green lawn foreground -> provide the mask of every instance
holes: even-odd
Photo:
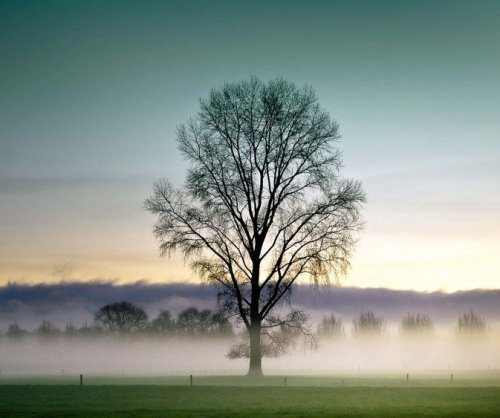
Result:
[[[2,385],[0,389],[0,417],[121,417],[208,416],[213,417],[228,416],[311,416],[315,417],[332,416],[366,416],[381,417],[400,416],[479,417],[500,416],[500,387],[324,387],[228,386],[194,386],[130,385],[126,386],[108,385],[79,386],[75,385]]]

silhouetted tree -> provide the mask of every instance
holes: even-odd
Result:
[[[308,317],[304,312],[297,310],[293,310],[287,314],[286,318],[282,320],[278,317],[272,317],[267,319],[270,326],[263,325],[261,336],[261,356],[274,358],[279,357],[288,352],[290,348],[296,347],[299,337],[305,334],[307,338],[304,341],[304,345],[314,348],[317,346],[316,341],[307,325]],[[227,355],[230,359],[243,358],[251,358],[251,346],[248,340],[248,334],[241,336],[239,341],[232,346]]]
[[[177,318],[176,327],[179,333],[193,336],[199,334],[201,330],[206,319],[210,313],[209,309],[201,312],[195,307],[190,307],[179,313]]]
[[[233,335],[233,330],[232,326],[230,322],[223,313],[219,312],[212,312],[210,317],[209,330],[210,334],[214,336],[224,337],[228,337]]]
[[[458,327],[459,332],[464,333],[472,333],[483,332],[486,328],[486,323],[485,319],[481,317],[472,310],[469,312],[464,313],[459,316]]]
[[[58,336],[61,334],[61,330],[49,321],[45,320],[43,320],[41,325],[37,328],[36,333],[39,336],[45,338],[49,338],[53,337]]]
[[[89,326],[87,322],[85,322],[78,330],[78,335],[84,337],[95,337],[100,336],[104,333],[104,329],[99,325],[95,324]]]
[[[321,322],[318,326],[317,332],[319,336],[328,337],[339,338],[345,336],[345,330],[341,318],[337,317],[333,314],[331,314],[323,317]]]
[[[173,332],[175,329],[175,322],[171,315],[170,311],[166,310],[162,310],[157,317],[152,320],[151,327],[154,332],[160,334],[165,334]]]
[[[13,323],[8,326],[8,331],[7,329],[6,336],[9,338],[20,338],[25,336],[29,333],[28,332],[27,330],[21,328],[17,323]]]
[[[78,335],[78,329],[70,322],[68,323],[67,323],[65,327],[64,334],[68,337],[74,337]]]
[[[376,336],[382,334],[385,328],[385,320],[381,317],[376,316],[373,312],[364,312],[354,319],[353,324],[353,334],[356,336]]]
[[[403,334],[420,334],[429,333],[434,329],[433,323],[430,317],[423,313],[408,313],[402,320],[400,330]]]
[[[167,180],[155,182],[153,195],[145,201],[145,207],[158,217],[155,230],[163,256],[179,249],[202,278],[219,286],[219,306],[227,316],[239,317],[248,332],[250,357],[249,374],[262,374],[261,359],[261,335],[271,327],[286,326],[289,316],[285,310],[291,292],[299,278],[308,278],[315,284],[343,274],[348,267],[354,240],[353,234],[361,228],[359,213],[364,196],[360,183],[344,179],[340,176],[341,154],[336,145],[339,135],[338,126],[320,106],[312,88],[299,88],[281,78],[265,83],[253,78],[245,82],[226,84],[219,90],[212,90],[208,99],[200,101],[200,112],[178,131],[179,148],[191,164],[184,190],[175,189]]]
[[[96,323],[111,331],[124,332],[131,332],[145,329],[148,325],[148,317],[145,311],[141,308],[129,302],[118,302],[103,306],[96,312],[94,316]]]
[[[213,312],[207,309],[200,311],[194,307],[190,307],[180,313],[177,318],[176,325],[176,329],[180,334],[190,336],[228,336],[232,334],[232,328],[230,322],[219,312]]]

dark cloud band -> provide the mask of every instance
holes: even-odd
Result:
[[[16,321],[22,326],[29,329],[35,327],[44,319],[49,320],[60,326],[70,322],[77,325],[92,321],[94,311],[104,304],[124,300],[140,305],[151,315],[155,316],[161,309],[169,309],[175,314],[189,306],[196,306],[200,308],[215,308],[215,288],[205,285],[179,283],[161,284],[153,284],[141,281],[128,284],[119,284],[101,281],[90,282],[65,282],[54,284],[25,285],[12,283],[0,288],[0,329],[5,330],[8,324]],[[325,313],[333,312],[349,321],[360,312],[370,310],[385,317],[389,321],[399,321],[402,316],[408,312],[424,312],[431,316],[436,323],[456,321],[460,313],[473,309],[490,321],[500,320],[500,290],[475,290],[450,293],[438,292],[426,293],[378,288],[365,289],[346,287],[334,287],[315,289],[309,286],[299,286],[293,294],[292,302],[310,312],[315,320]]]

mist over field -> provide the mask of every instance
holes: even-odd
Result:
[[[169,339],[113,337],[91,338],[60,338],[48,341],[35,337],[28,337],[17,342],[4,338],[0,343],[0,367],[3,375],[76,375],[80,374],[115,375],[186,375],[243,374],[247,368],[247,359],[230,360],[226,356],[232,339],[191,339],[173,338]],[[500,334],[497,329],[488,331],[483,335],[461,337],[448,329],[426,338],[406,338],[394,333],[375,338],[360,339],[349,336],[336,340],[320,339],[318,350],[305,349],[299,344],[283,357],[263,359],[263,364],[268,374],[291,371],[300,374],[324,374],[340,372],[368,373],[375,372],[392,372],[403,373],[414,371],[456,372],[466,370],[500,370]]]
[[[12,283],[0,288],[0,331],[5,332],[9,324],[16,322],[25,329],[34,330],[44,319],[59,327],[63,327],[69,323],[77,326],[92,322],[94,312],[105,304],[126,300],[133,303],[144,309],[150,317],[156,316],[161,309],[166,309],[175,314],[191,306],[201,309],[215,309],[216,291],[212,286],[182,283],[156,284],[141,282],[119,285],[103,281],[91,282],[65,282],[54,284],[23,285]],[[490,325],[500,320],[500,290],[474,290],[451,293],[439,292],[423,292],[395,290],[381,288],[321,287],[317,290],[307,285],[297,286],[292,296],[293,305],[302,308],[309,313],[313,322],[319,321],[323,315],[333,313],[341,318],[345,324],[349,325],[354,317],[362,311],[372,311],[386,320],[388,325],[397,325],[407,312],[423,312],[430,316],[436,325],[456,326],[459,314],[472,309],[485,318]]]
[[[342,323],[343,331],[337,337],[317,335],[318,349],[305,348],[299,341],[288,349],[287,355],[277,358],[264,358],[263,365],[268,374],[291,371],[295,373],[324,374],[347,371],[357,373],[385,371],[400,373],[419,371],[491,370],[500,368],[499,291],[467,291],[450,294],[438,292],[426,293],[381,289],[325,288],[318,291],[302,285],[293,295],[293,303],[309,312],[311,329],[317,331],[322,318],[333,313]],[[241,374],[247,370],[247,359],[231,360],[226,356],[230,347],[239,337],[240,330],[236,327],[234,337],[218,337],[190,338],[179,335],[153,335],[146,333],[134,335],[59,335],[44,338],[33,331],[45,320],[62,329],[69,323],[77,327],[93,324],[93,313],[104,304],[126,299],[144,308],[152,320],[161,309],[168,309],[175,315],[189,307],[215,309],[214,289],[207,286],[180,284],[154,285],[140,282],[126,285],[116,285],[105,282],[88,283],[68,283],[28,286],[11,284],[0,289],[0,330],[5,334],[10,323],[15,323],[33,333],[16,339],[4,335],[0,340],[0,369],[4,375],[26,375],[30,374],[69,375],[87,374],[116,375]],[[359,313],[372,311],[385,322],[380,335],[363,337],[353,333],[353,321]],[[423,312],[431,318],[434,326],[429,332],[415,335],[403,335],[400,328],[402,318],[409,312]],[[459,315],[470,310],[477,312],[486,322],[485,332],[460,335],[457,327]]]

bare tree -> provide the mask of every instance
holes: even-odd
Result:
[[[152,195],[145,203],[145,207],[158,217],[155,230],[163,256],[180,250],[203,279],[219,287],[219,307],[242,322],[249,334],[250,374],[262,374],[261,359],[261,335],[271,328],[286,325],[289,317],[286,307],[293,287],[304,278],[316,284],[338,278],[347,270],[356,233],[362,225],[359,214],[364,195],[360,182],[343,179],[340,174],[341,154],[336,145],[339,138],[338,126],[320,106],[313,90],[308,87],[300,88],[280,78],[266,83],[252,78],[243,82],[226,84],[220,89],[211,90],[208,100],[201,100],[199,113],[186,124],[178,128],[179,148],[190,164],[185,187],[179,190],[166,180],[156,181]]]
[[[175,322],[171,315],[170,311],[166,310],[161,310],[158,316],[152,320],[151,327],[153,332],[160,334],[165,334],[172,333],[175,328]]]
[[[345,329],[343,324],[342,319],[336,316],[333,313],[323,317],[321,322],[318,326],[318,330],[317,331],[319,336],[333,338],[342,338],[345,334]]]
[[[232,328],[230,322],[219,312],[214,312],[208,309],[205,309],[200,311],[194,307],[190,307],[179,313],[176,324],[175,323],[176,331],[181,335],[190,336],[227,337],[232,335]]]
[[[381,317],[376,316],[374,313],[369,311],[370,312],[364,312],[354,319],[353,324],[353,335],[358,336],[379,336],[384,332],[385,328],[385,320]]]
[[[423,313],[408,313],[402,320],[400,330],[403,334],[411,335],[409,334],[424,334],[429,333],[433,330],[434,326],[432,321],[430,317]]]
[[[262,325],[260,344],[261,356],[273,358],[279,357],[287,353],[289,349],[296,347],[300,337],[303,337],[303,348],[317,348],[317,342],[308,325],[308,315],[302,311],[296,310],[290,310],[286,316],[273,316],[267,317],[264,325]],[[248,341],[250,335],[240,335],[239,341],[233,345],[227,355],[230,359],[243,358],[247,358],[251,359],[251,346]]]
[[[110,304],[103,306],[95,313],[94,317],[97,324],[101,325],[111,331],[126,332],[130,332],[142,330],[146,328],[148,324],[148,317],[143,309],[129,302],[124,301]]]
[[[176,329],[181,335],[192,336],[198,336],[207,332],[209,327],[207,327],[209,318],[212,312],[207,309],[200,311],[195,307],[190,307],[179,313],[177,318]]]
[[[13,323],[8,326],[8,329],[6,333],[6,336],[10,338],[20,338],[25,336],[29,333],[28,332],[27,330],[23,329],[16,323]]]
[[[53,338],[60,335],[62,331],[51,322],[47,320],[43,320],[42,322],[39,326],[36,331],[37,336],[44,338]]]
[[[486,327],[486,323],[485,319],[481,317],[471,309],[470,312],[463,313],[459,316],[458,327],[459,332],[464,333],[477,333],[485,331]]]

